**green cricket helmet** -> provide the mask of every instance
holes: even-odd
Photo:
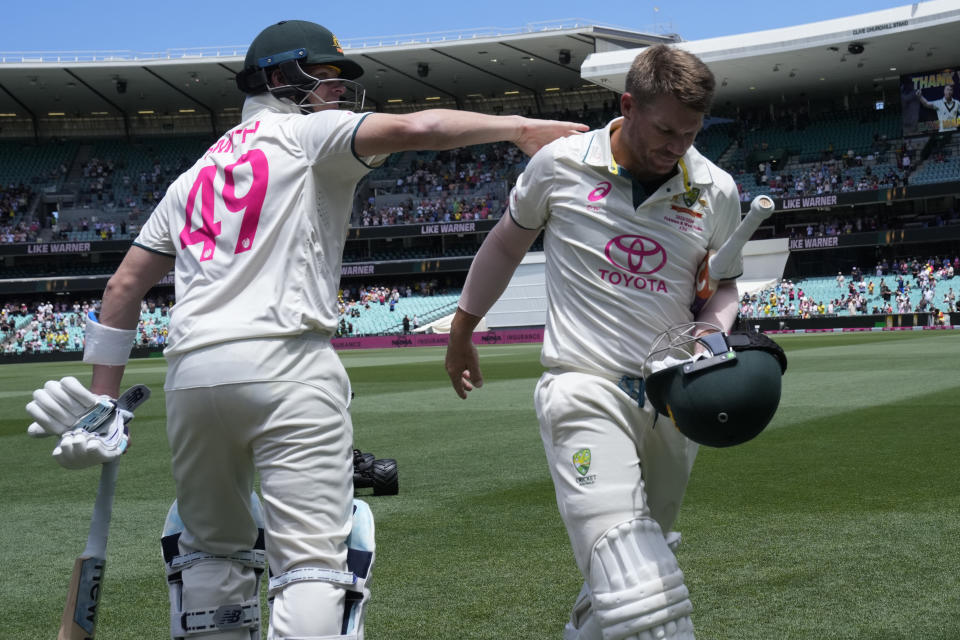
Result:
[[[279,98],[287,98],[302,103],[303,94],[313,91],[321,80],[306,73],[303,66],[320,64],[332,66],[339,70],[339,78],[354,91],[358,88],[362,93],[362,86],[352,81],[364,74],[360,65],[344,56],[342,47],[335,35],[323,26],[308,21],[288,20],[267,27],[252,42],[245,56],[244,69],[235,75],[238,88],[248,94],[256,94],[269,91]],[[269,74],[275,69],[280,69],[288,84],[278,87],[270,87]]]
[[[754,332],[733,332],[727,335],[720,332],[694,337],[698,322],[660,334],[644,365],[646,395],[658,412],[669,417],[680,432],[697,443],[715,447],[725,447],[744,443],[757,436],[772,420],[780,402],[782,377],[788,363],[783,350],[767,336]],[[695,359],[689,355],[697,343],[705,348]]]

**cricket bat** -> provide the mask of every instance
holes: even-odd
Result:
[[[698,268],[694,301],[690,309],[696,315],[705,305],[716,291],[720,280],[732,278],[739,275],[734,269],[746,243],[763,222],[774,212],[775,206],[773,199],[766,195],[760,195],[753,199],[748,213],[724,244],[714,253],[706,255]]]
[[[86,546],[83,552],[75,561],[57,640],[94,640],[97,611],[100,600],[106,559],[106,548],[119,460],[114,460],[102,465],[96,497]],[[124,392],[117,401],[117,408],[133,411],[150,397],[150,389],[144,385],[135,385]],[[89,431],[96,431],[109,417],[113,410],[105,411],[103,405],[97,405],[78,420],[77,424]]]

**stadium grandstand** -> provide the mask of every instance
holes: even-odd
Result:
[[[617,115],[626,70],[640,47],[667,42],[696,53],[710,66],[719,82],[714,107],[695,143],[701,152],[735,176],[745,211],[754,195],[773,196],[778,212],[757,232],[746,253],[747,271],[740,282],[743,320],[770,330],[806,328],[952,326],[960,316],[954,293],[960,285],[960,134],[919,101],[939,99],[946,84],[960,85],[960,52],[956,45],[960,11],[955,0],[932,0],[886,10],[781,29],[687,42],[682,34],[648,33],[593,24],[542,23],[533,28],[343,42],[347,54],[365,68],[366,111],[401,112],[436,107],[576,120],[598,127]],[[141,52],[0,54],[0,353],[16,356],[82,351],[84,320],[131,241],[173,179],[239,119],[243,96],[233,86],[246,50],[239,48]],[[342,271],[340,336],[393,335],[421,331],[451,314],[473,255],[502,212],[510,188],[528,160],[511,145],[494,144],[442,152],[410,152],[393,156],[358,186]],[[171,275],[144,302],[138,345],[147,350],[161,350],[174,295]],[[542,325],[537,296],[513,295],[489,320],[488,329]]]

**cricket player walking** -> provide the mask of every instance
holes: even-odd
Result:
[[[740,221],[740,203],[733,179],[691,147],[713,96],[714,77],[701,60],[683,50],[660,45],[645,49],[632,64],[620,102],[622,117],[589,134],[553,141],[533,157],[511,193],[508,210],[484,242],[471,267],[452,326],[445,365],[454,389],[463,398],[483,381],[471,333],[508,284],[510,276],[537,235],[543,229],[547,296],[546,333],[540,361],[547,369],[536,386],[535,404],[559,509],[585,582],[564,633],[567,640],[693,639],[692,604],[672,547],[678,536],[672,532],[698,448],[645,400],[642,365],[657,335],[679,324],[698,320],[729,332],[737,314],[736,280],[721,281],[713,297],[693,316],[698,266],[732,234]],[[733,275],[742,274],[742,256],[736,255]]]
[[[166,382],[167,428],[177,495],[163,531],[171,608],[171,636],[245,640],[260,637],[259,578],[269,563],[271,608],[268,637],[274,639],[362,638],[368,579],[373,561],[373,523],[366,504],[352,500],[352,426],[348,410],[351,393],[347,375],[329,340],[337,328],[337,284],[357,181],[391,153],[413,149],[439,150],[509,140],[529,155],[556,138],[587,130],[574,123],[439,110],[397,115],[361,112],[365,90],[356,81],[363,69],[345,57],[335,36],[323,26],[303,21],[285,21],[266,28],[252,42],[236,84],[247,95],[240,124],[228,131],[170,187],[106,287],[99,317],[88,320],[84,360],[94,365],[91,393],[116,398],[135,334],[142,296],[174,267],[176,296],[165,353],[169,366]],[[100,435],[90,434],[70,451],[92,451],[85,464],[104,462]],[[51,381],[43,397],[60,398],[60,382]],[[32,432],[45,430],[43,413],[35,411]],[[263,503],[250,495],[259,472]],[[79,413],[76,401],[59,413]]]

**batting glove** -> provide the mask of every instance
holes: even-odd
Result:
[[[77,421],[99,403],[100,397],[92,393],[74,377],[66,377],[58,381],[54,380],[46,382],[43,387],[33,392],[33,400],[26,405],[26,411],[35,421],[28,428],[28,434],[35,437],[60,436],[75,427]]]
[[[58,445],[53,451],[52,455],[62,467],[69,469],[78,469],[108,462],[117,458],[126,451],[129,441],[128,429],[126,425],[133,417],[132,413],[114,407],[113,413],[103,425],[100,432],[90,432],[80,426],[63,434]]]
[[[114,400],[107,396],[93,394],[74,377],[66,377],[58,381],[48,381],[43,388],[34,391],[32,400],[25,408],[34,421],[28,428],[28,434],[35,437],[60,436],[60,442],[53,452],[54,457],[64,468],[77,469],[102,463],[119,457],[126,450],[129,440],[126,424],[134,417],[131,412],[118,409]]]

